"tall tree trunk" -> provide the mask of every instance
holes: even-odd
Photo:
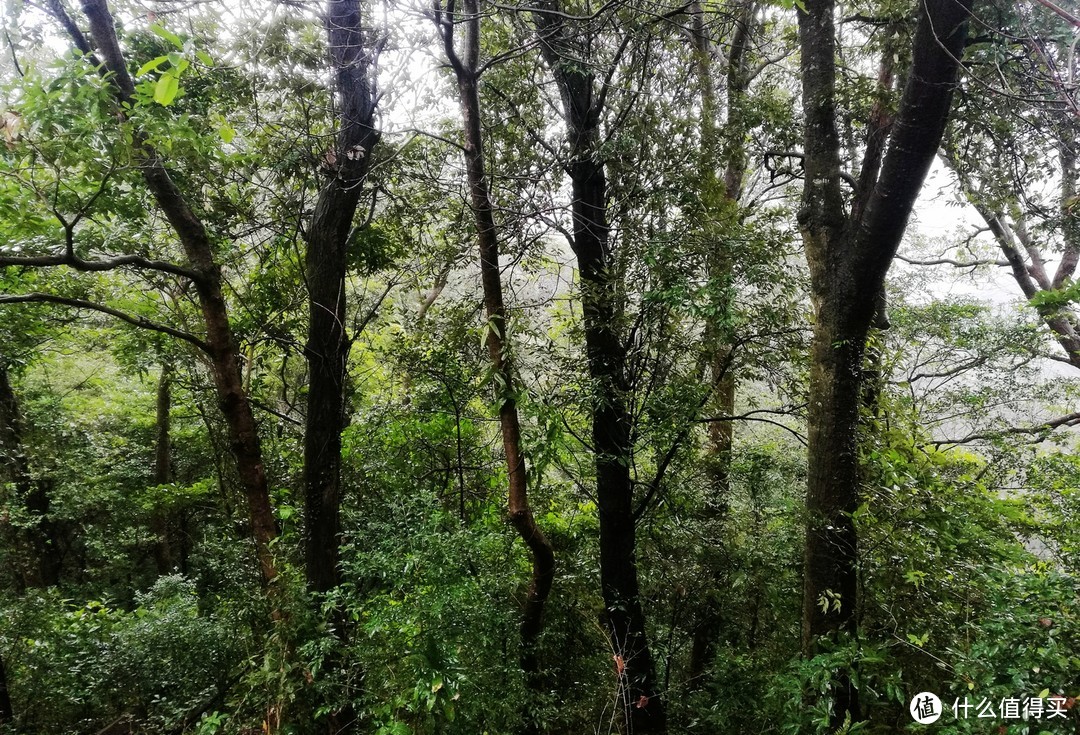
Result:
[[[666,705],[658,685],[655,663],[648,643],[637,570],[633,482],[630,473],[632,451],[631,428],[633,420],[627,404],[626,347],[620,336],[623,314],[618,295],[618,274],[611,251],[607,215],[607,184],[603,158],[599,150],[600,124],[608,83],[596,90],[592,68],[576,56],[558,1],[550,0],[538,4],[534,13],[542,53],[560,91],[570,153],[566,166],[571,182],[573,232],[572,247],[578,263],[588,372],[594,386],[591,409],[600,532],[600,570],[602,593],[606,608],[606,623],[611,641],[624,712],[630,732],[641,734],[667,733]]]
[[[757,6],[753,0],[743,0],[738,7],[727,60],[726,101],[726,127],[720,130],[713,45],[706,29],[704,10],[698,2],[690,8],[696,72],[702,100],[699,190],[706,237],[708,276],[714,288],[720,288],[718,318],[707,326],[706,348],[713,351],[710,367],[710,381],[713,387],[712,414],[720,416],[733,416],[736,390],[732,330],[734,274],[730,232],[739,223],[738,201],[741,194],[746,165],[744,101],[749,82],[746,59]],[[706,512],[709,518],[720,519],[728,501],[734,432],[733,421],[710,422],[707,464],[710,496],[706,499]],[[688,673],[690,689],[696,689],[704,683],[704,676],[714,653],[721,626],[720,591],[712,588],[705,591],[693,632]],[[723,164],[722,179],[716,174]]]
[[[853,516],[860,501],[857,443],[864,349],[885,276],[944,131],[964,47],[970,0],[922,0],[908,79],[883,159],[875,159],[886,144],[870,137],[849,214],[841,188],[840,144],[836,126],[834,0],[807,0],[799,21],[805,126],[804,191],[799,220],[810,269],[815,322],[812,346],[808,422],[807,528],[804,553],[803,646],[805,655],[814,655],[819,640],[854,633],[857,626],[857,540]],[[832,686],[832,728],[862,718],[856,685],[838,671]],[[882,127],[871,120],[871,135]]]
[[[14,714],[9,692],[7,672],[3,655],[0,652],[0,726],[11,723],[14,718]]]
[[[30,560],[21,567],[21,584],[26,587],[49,587],[59,584],[62,568],[61,540],[58,525],[50,516],[50,493],[51,483],[48,478],[33,478],[24,445],[22,419],[17,397],[12,386],[8,366],[0,358],[0,448],[18,499],[34,522],[32,526],[23,530],[19,544],[29,550]]]
[[[346,281],[350,235],[378,133],[373,126],[376,97],[372,72],[373,52],[365,43],[360,0],[328,0],[324,16],[330,64],[334,74],[334,98],[338,128],[333,148],[323,156],[329,175],[319,194],[308,234],[305,264],[309,301],[309,324],[305,353],[309,368],[309,378],[304,450],[305,520],[305,566],[308,589],[325,594],[339,583],[342,432],[346,424],[347,363],[351,340],[346,331],[347,307]],[[350,704],[328,714],[326,725],[331,735],[353,732],[357,717]],[[335,624],[339,638],[348,636],[344,616],[338,611]],[[344,667],[336,656],[328,669]]]
[[[154,477],[154,483],[159,486],[169,484],[172,480],[171,466],[172,462],[170,432],[171,394],[171,382],[172,368],[170,363],[165,362],[162,366],[158,384],[156,400],[156,431]],[[156,537],[154,552],[158,575],[168,574],[173,569],[173,563],[170,539],[170,515],[167,508],[159,506],[153,510],[151,521],[152,529]]]
[[[232,331],[222,287],[221,269],[214,257],[214,247],[207,230],[169,174],[160,155],[141,134],[136,134],[139,165],[148,188],[179,240],[194,274],[193,282],[206,329],[206,344],[219,405],[228,429],[230,448],[236,463],[239,481],[247,502],[249,519],[263,581],[269,583],[277,574],[269,546],[277,533],[270,500],[260,441],[250,401],[243,387],[238,346]],[[88,19],[93,48],[57,2],[50,2],[50,9],[61,21],[79,49],[91,59],[101,58],[101,71],[112,85],[121,104],[134,105],[134,85],[118,42],[114,20],[105,0],[82,0],[82,7]]]
[[[338,127],[334,148],[324,157],[331,174],[319,194],[307,239],[306,272],[309,295],[309,328],[305,351],[309,367],[309,381],[304,451],[306,546],[306,572],[309,589],[323,593],[338,584],[341,487],[341,434],[346,422],[346,372],[350,341],[346,331],[346,295],[347,247],[372,150],[379,136],[373,127],[375,96],[371,74],[371,50],[365,47],[360,0],[328,0],[325,24],[331,65],[334,71]]]
[[[731,415],[734,409],[735,379],[731,364],[733,336],[730,327],[733,305],[733,255],[730,242],[731,230],[739,222],[738,203],[746,166],[745,125],[741,120],[747,85],[746,58],[756,4],[751,0],[744,0],[739,6],[726,67],[726,126],[719,128],[720,106],[717,101],[712,42],[706,30],[704,12],[699,3],[691,7],[695,65],[702,98],[699,189],[705,233],[708,240],[708,278],[719,291],[719,317],[708,325],[709,348],[715,350],[711,366],[715,415]],[[724,495],[727,491],[733,433],[733,422],[722,421],[709,424],[710,456],[709,470],[715,494]],[[722,179],[717,173],[723,165]],[[721,156],[721,146],[728,148]]]
[[[807,506],[810,515],[804,554],[803,645],[806,655],[813,655],[817,638],[839,631],[853,632],[856,625],[857,569],[857,546],[853,515],[860,499],[857,430],[861,398],[862,359],[865,334],[858,334],[858,328],[846,330],[836,320],[818,311],[811,351],[810,400],[807,419],[809,428],[809,464]],[[832,725],[838,727],[849,711],[854,722],[861,718],[857,693],[848,678],[841,675],[833,690],[835,717]]]
[[[527,468],[522,443],[507,316],[499,262],[499,243],[487,179],[478,82],[480,22],[477,0],[463,0],[464,18],[460,19],[449,12],[438,12],[437,19],[446,54],[457,79],[464,134],[464,156],[471,203],[476,224],[481,276],[487,320],[486,340],[499,406],[499,419],[508,474],[508,507],[510,521],[530,553],[532,573],[525,601],[520,631],[522,640],[521,665],[531,689],[542,690],[536,644],[542,630],[544,608],[551,589],[555,570],[554,552],[551,545],[536,522],[528,502],[527,489]],[[530,711],[526,711],[522,733],[539,733],[539,724]],[[455,25],[465,24],[464,50],[459,54],[454,41]]]

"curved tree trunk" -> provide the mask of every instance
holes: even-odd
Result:
[[[552,546],[536,522],[528,502],[526,461],[523,451],[508,327],[499,260],[499,243],[487,178],[478,83],[480,19],[476,0],[464,0],[462,20],[449,12],[437,11],[437,20],[444,44],[444,49],[457,80],[464,135],[464,153],[467,179],[476,227],[482,285],[487,318],[486,343],[497,392],[500,425],[509,481],[508,508],[510,521],[527,548],[532,561],[532,572],[524,604],[521,628],[521,665],[531,689],[542,690],[537,645],[542,630],[544,609],[553,583],[555,562]],[[539,724],[527,708],[521,732],[539,733]],[[465,26],[464,48],[460,53],[455,47],[455,27],[458,23]]]
[[[1022,192],[1014,192],[1007,203],[989,201],[977,191],[970,172],[960,159],[954,145],[945,144],[944,160],[958,178],[963,193],[985,222],[1003,255],[1013,278],[1027,300],[1036,300],[1041,295],[1064,287],[1072,281],[1080,258],[1080,219],[1070,209],[1075,206],[1077,191],[1077,155],[1069,145],[1060,142],[1059,149],[1062,251],[1056,272],[1048,273],[1044,259],[1044,245],[1036,240],[1018,205]],[[1080,370],[1080,338],[1075,321],[1065,309],[1047,304],[1035,304],[1036,311],[1064,352],[1068,363]],[[1015,211],[1011,218],[1004,213],[1008,209]]]
[[[238,346],[229,321],[227,304],[223,294],[221,268],[215,259],[213,243],[205,227],[169,174],[160,154],[139,134],[136,141],[139,164],[147,187],[178,237],[194,275],[192,280],[201,310],[206,331],[206,346],[219,404],[228,429],[230,448],[236,463],[240,484],[247,501],[249,519],[263,581],[267,584],[278,575],[269,547],[277,532],[270,501],[260,441],[250,401],[243,385]],[[88,19],[93,47],[70,20],[57,1],[50,3],[50,9],[68,31],[77,47],[92,60],[101,59],[101,72],[106,75],[121,103],[133,104],[135,87],[116,36],[115,23],[105,0],[82,0],[82,7]]]

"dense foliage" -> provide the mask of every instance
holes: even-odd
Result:
[[[1080,733],[1080,464],[1075,453],[1080,239],[1076,177],[1080,17],[1053,3],[975,3],[958,32],[928,47],[925,26],[965,3],[923,2],[538,2],[517,6],[479,2],[157,3],[52,0],[7,6],[0,83],[0,728],[5,733],[500,735],[582,733]],[[910,214],[897,200],[920,191],[925,173],[900,172],[914,129],[942,193],[924,192]],[[945,711],[936,724],[918,724],[910,709],[923,691],[939,696]],[[911,100],[952,112],[924,130]]]

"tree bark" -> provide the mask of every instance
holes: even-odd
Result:
[[[579,271],[588,374],[594,385],[591,410],[600,533],[600,570],[602,593],[606,608],[605,620],[612,646],[621,699],[629,731],[637,734],[667,733],[666,703],[659,689],[654,661],[648,642],[637,571],[633,486],[630,473],[632,450],[631,425],[633,420],[627,404],[626,348],[619,333],[623,315],[618,296],[618,272],[613,263],[607,216],[607,185],[603,157],[599,150],[600,120],[608,85],[597,87],[589,63],[577,58],[557,0],[538,3],[534,12],[541,51],[559,89],[570,152],[566,167],[571,183],[573,233],[572,244]]]
[[[59,526],[50,516],[51,501],[50,496],[51,481],[47,478],[33,478],[24,445],[22,419],[18,400],[10,380],[9,368],[0,359],[0,447],[19,501],[23,504],[34,525],[21,531],[19,545],[29,550],[29,563],[20,566],[21,578],[19,582],[25,587],[50,587],[60,583],[63,564]]]
[[[324,593],[338,584],[341,487],[341,434],[346,422],[346,374],[350,340],[346,332],[346,297],[347,247],[372,150],[379,136],[373,126],[375,99],[371,70],[371,50],[366,48],[359,0],[328,0],[325,24],[331,65],[334,71],[338,127],[335,145],[325,158],[331,174],[319,194],[308,235],[305,266],[309,296],[309,326],[305,352],[309,367],[309,380],[304,450],[306,546],[306,573],[309,589]]]
[[[730,327],[734,306],[734,256],[729,238],[730,229],[739,222],[738,204],[746,168],[745,127],[741,120],[748,83],[746,60],[757,4],[752,0],[743,0],[737,8],[727,61],[726,98],[726,125],[722,131],[718,126],[720,112],[716,91],[714,52],[706,28],[703,8],[696,2],[691,8],[691,25],[696,73],[702,99],[699,186],[707,249],[708,275],[713,287],[721,290],[718,318],[706,326],[706,348],[712,352],[710,381],[713,387],[712,415],[734,416],[736,380],[733,363],[734,335]],[[710,422],[707,464],[710,496],[706,499],[706,517],[720,519],[728,500],[734,432],[734,421]],[[693,691],[702,685],[721,630],[720,591],[712,587],[703,594],[702,606],[694,627],[688,670],[689,686]],[[727,150],[720,156],[721,137],[726,138]],[[716,174],[723,164],[722,179]]]
[[[739,221],[738,204],[746,167],[745,126],[741,119],[748,84],[746,60],[756,5],[752,0],[743,0],[737,10],[726,68],[726,124],[722,130],[718,125],[720,106],[717,102],[713,52],[705,27],[703,10],[699,3],[691,8],[695,63],[702,99],[700,181],[699,185],[703,219],[707,237],[713,241],[708,244],[708,276],[714,287],[721,290],[718,318],[708,325],[709,348],[715,351],[710,370],[715,391],[713,415],[733,415],[736,382],[731,363],[734,336],[730,327],[733,308],[734,256],[729,238],[730,231]],[[726,495],[734,428],[733,422],[712,422],[709,427],[710,449],[710,471],[714,492],[719,496]],[[723,166],[722,178],[716,174]],[[721,145],[727,147],[721,157]]]
[[[13,721],[14,717],[14,713],[9,693],[8,680],[4,659],[2,654],[0,654],[0,725],[4,725]]]
[[[346,394],[348,357],[352,341],[346,330],[348,246],[372,151],[379,137],[374,124],[376,93],[372,72],[374,50],[366,46],[360,0],[327,0],[324,18],[330,65],[333,70],[337,131],[333,147],[324,155],[324,168],[328,173],[318,197],[308,233],[305,264],[309,303],[309,323],[305,352],[309,373],[304,449],[305,543],[305,570],[308,590],[324,594],[340,583],[339,557],[340,553],[342,482],[342,432],[347,422]],[[355,731],[357,716],[347,701],[342,708],[329,713],[325,724],[332,735]],[[346,620],[339,610],[335,615],[336,634],[343,641],[347,635]],[[331,668],[344,666],[335,654]]]
[[[863,164],[877,175],[862,177],[849,215],[841,188],[840,146],[836,126],[834,0],[807,0],[799,19],[805,126],[805,184],[799,222],[810,267],[815,323],[812,343],[808,427],[807,527],[804,555],[803,646],[805,655],[814,655],[819,640],[856,632],[858,549],[853,516],[860,501],[857,442],[864,348],[889,264],[893,258],[913,206],[942,137],[956,83],[965,39],[970,0],[924,0],[920,3],[911,68],[879,174],[875,163]],[[846,718],[861,719],[857,687],[843,674],[836,674],[831,694],[833,709],[831,727],[840,727]],[[869,140],[868,155],[878,144]]]
[[[158,384],[156,399],[156,439],[155,446],[154,483],[159,486],[169,484],[172,480],[171,466],[172,462],[170,431],[171,395],[171,365],[166,362],[162,366]],[[154,550],[155,561],[159,575],[167,574],[173,570],[173,563],[170,539],[170,519],[168,510],[159,503],[152,513],[151,525],[156,538]]]
[[[537,646],[543,623],[543,612],[554,580],[555,564],[553,548],[536,522],[528,502],[526,461],[522,446],[519,414],[510,345],[508,312],[505,304],[499,261],[499,242],[487,178],[478,83],[480,21],[477,0],[463,0],[463,19],[439,10],[437,19],[446,54],[457,80],[464,135],[464,153],[467,180],[476,228],[485,310],[488,321],[485,339],[493,374],[499,408],[499,420],[508,474],[508,508],[510,521],[528,550],[531,558],[532,572],[525,600],[521,625],[521,667],[531,688],[542,690]],[[540,733],[539,722],[526,710],[522,733]],[[465,26],[464,50],[459,54],[455,46],[455,26],[461,23]]]
[[[222,287],[221,267],[215,260],[213,242],[205,227],[169,174],[160,155],[141,135],[136,135],[140,169],[149,190],[179,239],[194,274],[193,282],[205,324],[207,349],[219,405],[227,425],[231,452],[236,462],[239,480],[247,502],[249,519],[263,581],[268,584],[277,574],[269,544],[277,535],[269,494],[259,435],[249,399],[243,387],[238,346],[232,331]],[[82,7],[88,19],[95,52],[102,60],[102,68],[122,104],[134,104],[134,85],[118,42],[114,20],[105,0],[82,0]],[[85,53],[91,53],[90,45],[73,24],[65,24],[77,46]]]

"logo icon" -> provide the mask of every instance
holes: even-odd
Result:
[[[930,724],[935,722],[942,716],[942,702],[936,695],[930,692],[922,692],[914,696],[910,703],[909,709],[912,717],[915,721],[921,724]]]

